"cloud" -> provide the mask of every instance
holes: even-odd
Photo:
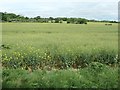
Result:
[[[47,17],[51,16],[56,17],[60,16],[69,17],[84,17],[90,19],[102,19],[117,20],[118,8],[117,5],[118,5],[118,1],[116,0],[84,0],[0,0],[0,11],[5,12],[12,12],[17,14],[21,14],[22,15],[31,17],[39,15],[43,17]]]
[[[119,0],[0,0],[1,3],[19,3],[23,2],[25,3],[32,2],[30,3],[38,2],[36,3],[43,2],[119,2]]]

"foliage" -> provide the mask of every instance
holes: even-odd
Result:
[[[43,54],[45,55],[39,54],[39,50],[32,49],[32,48],[33,47],[29,48],[30,52],[29,51],[23,52],[25,53],[21,52],[17,51],[18,52],[13,52],[11,55],[5,54],[2,55],[2,63],[4,67],[9,68],[21,68],[28,69],[28,67],[34,70],[34,69],[38,69],[38,68],[42,69],[46,66],[50,66],[48,67],[53,68],[64,69],[69,67],[78,68],[82,67],[87,67],[87,65],[93,61],[101,62],[101,63],[109,65],[117,65],[117,62],[118,58],[115,53],[109,52],[104,53],[105,51],[100,52],[95,55],[91,53],[91,54],[86,53],[76,54],[78,53],[74,54],[67,54],[67,55],[51,53],[54,51],[50,51],[46,50],[47,51]]]
[[[59,70],[53,70],[49,71],[43,70],[37,70],[31,73],[25,70],[17,69],[7,69],[3,70],[3,80],[2,85],[3,83],[3,88],[106,88],[104,89],[113,88],[117,88],[118,76],[117,68],[115,69],[110,68],[112,67],[107,67],[106,65],[99,63],[96,64],[102,65],[102,69],[101,72],[93,72],[94,70],[91,66],[88,68],[81,69],[75,70],[76,69]],[[93,76],[96,75],[98,76]],[[96,69],[96,66],[95,67]]]
[[[19,15],[17,15],[13,13],[9,13],[5,12],[6,13],[1,12],[0,15],[2,15],[2,21],[5,22],[35,22],[48,23],[50,20],[53,24],[53,22],[56,23],[62,23],[62,21],[68,21],[70,19],[71,24],[72,23],[80,24],[84,24],[85,23],[86,25],[87,21],[86,19],[78,18],[74,18],[74,23],[73,21],[71,22],[71,18],[68,18],[62,17],[64,18],[60,17],[56,18],[51,17],[47,18],[43,18],[39,16],[37,16],[33,18],[26,17]]]

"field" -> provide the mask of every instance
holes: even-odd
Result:
[[[75,88],[73,87],[86,88],[113,88],[117,87],[117,76],[118,44],[118,28],[117,24],[112,24],[112,26],[106,26],[105,23],[94,23],[90,22],[86,25],[74,24],[63,24],[41,23],[2,23],[2,42],[1,46],[2,52],[3,77],[3,87],[59,87],[70,87]],[[15,72],[16,74],[14,75],[10,72]],[[25,81],[25,85],[21,83]],[[48,79],[43,79],[43,77],[47,78]],[[31,78],[33,78],[29,81],[27,81]],[[27,76],[29,73],[30,77]],[[47,82],[48,80],[48,83],[44,83]],[[99,77],[94,77],[97,76]],[[54,83],[57,82],[59,83]]]

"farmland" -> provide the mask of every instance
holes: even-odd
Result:
[[[68,87],[91,88],[113,88],[117,87],[117,76],[118,44],[118,28],[117,24],[112,24],[112,26],[105,26],[105,23],[94,23],[90,22],[86,25],[82,24],[68,24],[60,23],[62,24],[42,23],[2,23],[2,42],[1,46],[2,52],[3,77],[3,87],[58,87]],[[30,80],[28,79],[32,78],[30,82],[26,81],[24,86],[21,82],[25,80]],[[16,75],[13,75],[12,72],[16,73]],[[19,81],[14,81],[15,79]],[[14,84],[17,82],[19,84]],[[26,75],[30,75],[30,77],[28,76]],[[48,83],[44,83],[47,82],[48,80]],[[75,74],[72,73],[75,72]],[[63,76],[63,78],[60,77]],[[99,77],[94,77],[97,76]],[[45,77],[44,79],[42,78]],[[59,83],[54,83],[57,82]],[[102,83],[105,82],[107,83]]]

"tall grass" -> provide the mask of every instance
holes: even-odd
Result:
[[[117,73],[118,68],[116,68],[114,69],[103,64],[97,62],[93,62],[95,63],[91,63],[87,68],[77,70],[73,69],[61,70],[54,70],[50,71],[42,70],[37,70],[33,72],[29,73],[28,71],[19,69],[16,70],[12,69],[7,69],[3,70],[3,88],[37,88],[105,88],[103,89],[117,88],[118,86],[118,71]]]

